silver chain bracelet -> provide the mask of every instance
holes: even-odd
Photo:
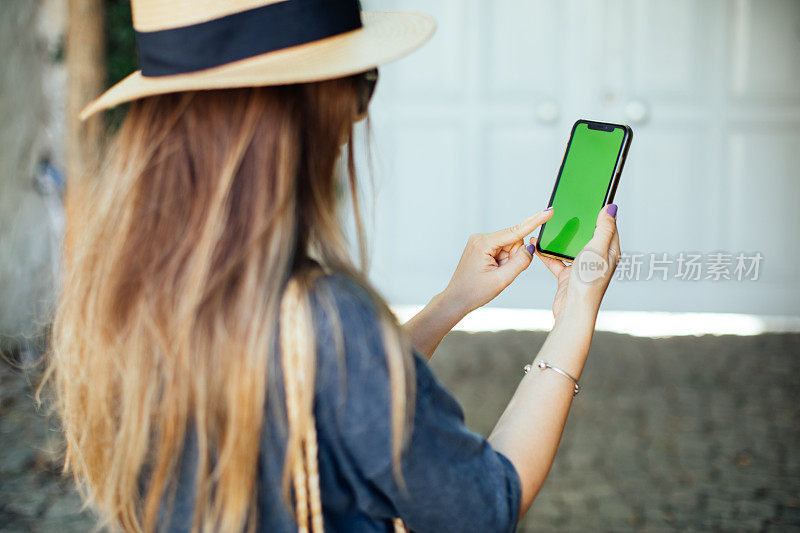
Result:
[[[576,396],[580,391],[580,386],[577,380],[561,368],[555,366],[545,361],[538,361],[537,367],[541,370],[551,369],[567,378],[573,383],[574,387],[574,392],[573,396]],[[524,373],[528,374],[532,368],[533,368],[531,364],[526,364],[524,367]]]

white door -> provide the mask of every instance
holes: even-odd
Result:
[[[434,14],[440,27],[432,42],[410,57],[383,68],[373,111],[376,193],[372,279],[393,304],[421,304],[446,285],[468,235],[514,224],[546,206],[572,123],[579,118],[629,123],[636,133],[617,197],[623,249],[641,263],[639,280],[614,280],[603,309],[748,312],[770,314],[800,314],[800,247],[798,243],[800,192],[800,3],[796,0],[687,0],[664,2],[641,0],[572,1],[544,0],[376,0],[364,2],[365,9],[417,10]],[[555,282],[539,261],[491,305],[530,308],[550,307]],[[678,279],[678,257],[700,256],[700,281]],[[753,270],[736,280],[736,260],[739,253],[750,268],[758,263],[758,281]],[[667,282],[657,268],[648,282],[650,264],[667,268]]]

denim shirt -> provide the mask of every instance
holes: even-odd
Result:
[[[312,295],[318,355],[314,407],[318,437],[320,483],[324,525],[327,531],[366,532],[393,532],[392,518],[401,517],[411,532],[515,532],[522,491],[517,471],[506,457],[494,450],[485,438],[465,427],[462,408],[432,373],[427,363],[417,352],[413,353],[416,381],[413,422],[410,440],[400,462],[405,491],[395,479],[392,461],[391,402],[388,371],[378,318],[369,295],[360,285],[339,273],[320,278]],[[298,531],[283,498],[281,482],[285,454],[286,422],[279,357],[271,360],[265,422],[258,468],[258,531],[280,533]],[[169,531],[190,531],[193,491],[192,473],[196,460],[196,444],[190,436],[186,446]],[[344,338],[344,354],[337,354],[329,313],[320,296],[324,293],[333,297]]]

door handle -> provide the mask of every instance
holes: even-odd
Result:
[[[558,106],[553,100],[548,100],[539,104],[536,108],[536,115],[541,123],[551,124],[556,122],[559,117],[560,111]]]
[[[647,121],[649,117],[649,109],[645,102],[638,100],[630,100],[625,107],[625,113],[629,121],[636,124],[641,124]]]

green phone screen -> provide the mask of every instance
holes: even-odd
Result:
[[[539,239],[540,250],[574,258],[589,241],[593,235],[598,214],[604,203],[613,175],[618,157],[625,141],[625,128],[615,127],[610,131],[590,128],[589,124],[581,122],[577,124],[572,135],[552,199],[553,216],[543,227]]]

